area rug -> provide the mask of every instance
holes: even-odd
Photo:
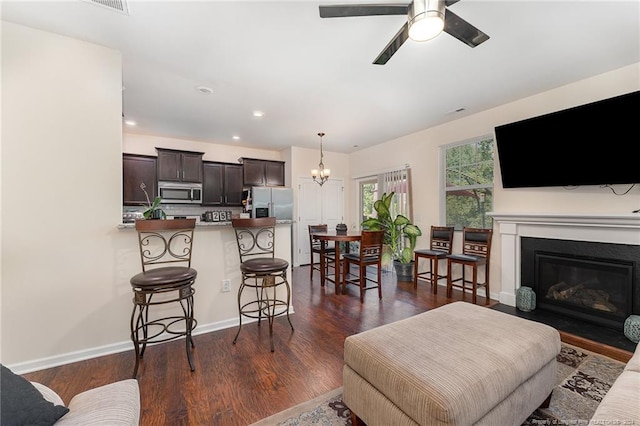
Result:
[[[554,390],[549,408],[536,410],[521,426],[548,425],[587,425],[596,408],[615,380],[623,370],[625,364],[607,357],[564,343],[558,356],[557,385]],[[259,421],[251,426],[338,426],[351,425],[350,412],[342,400],[342,387]]]

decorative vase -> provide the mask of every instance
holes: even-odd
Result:
[[[347,225],[343,223],[338,223],[340,224],[336,225],[336,233],[339,234],[346,234],[347,232]]]
[[[631,315],[624,321],[624,335],[630,340],[635,343],[640,342],[640,315]]]
[[[396,273],[397,279],[398,281],[407,282],[413,282],[414,263],[413,259],[410,263],[404,263],[394,260],[393,262]]]
[[[526,286],[522,286],[517,290],[516,297],[516,306],[520,311],[528,312],[533,311],[536,307],[536,295],[532,288]]]
[[[151,216],[150,214],[149,219],[161,219],[163,218],[162,214],[162,210],[154,210],[151,212]]]

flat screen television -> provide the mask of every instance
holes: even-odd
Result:
[[[495,127],[495,140],[504,188],[596,185],[640,183],[640,90],[619,96],[500,126]]]

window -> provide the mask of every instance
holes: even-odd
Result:
[[[360,213],[361,211],[360,220],[361,222],[369,217],[373,217],[375,215],[375,211],[373,207],[375,201],[379,198],[377,188],[378,187],[377,178],[365,180],[360,182],[360,192],[361,196],[360,201]]]
[[[444,167],[445,172],[444,187],[446,226],[454,226],[458,231],[464,227],[493,228],[492,218],[487,216],[486,212],[492,210],[493,193],[494,149],[493,136],[482,137],[443,147]]]

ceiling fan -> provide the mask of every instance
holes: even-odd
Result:
[[[408,4],[371,4],[349,5],[331,5],[319,6],[320,18],[392,15],[407,15],[407,21],[373,62],[373,64],[384,65],[408,38],[418,41],[425,41],[433,38],[443,31],[451,35],[471,47],[475,47],[489,39],[489,36],[449,10],[448,7],[458,2],[460,0],[414,0]]]

